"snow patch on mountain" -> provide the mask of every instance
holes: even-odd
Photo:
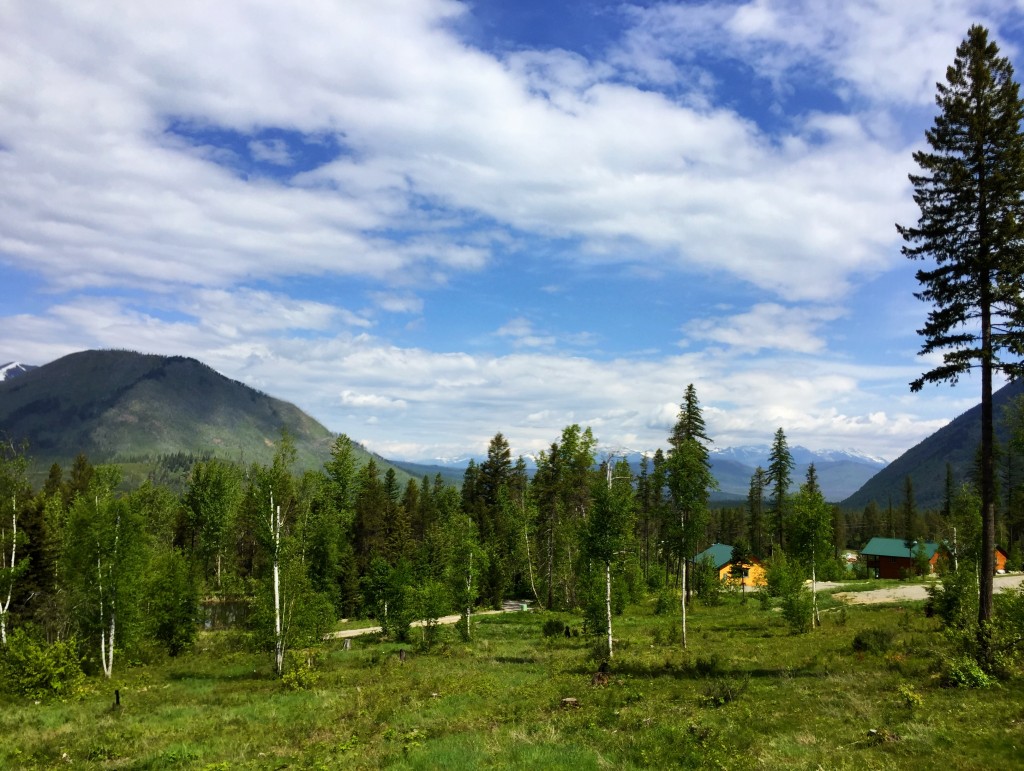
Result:
[[[10,362],[0,366],[0,381],[4,381],[18,376],[36,368],[36,367],[18,362]]]

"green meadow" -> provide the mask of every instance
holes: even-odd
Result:
[[[615,655],[606,678],[598,673],[594,639],[583,634],[544,636],[544,623],[557,618],[579,632],[580,617],[532,611],[480,617],[467,644],[446,627],[430,651],[413,641],[403,646],[368,635],[355,639],[348,651],[339,639],[314,650],[296,652],[285,678],[274,676],[270,653],[237,652],[237,632],[203,633],[193,654],[120,669],[111,681],[91,677],[79,699],[38,703],[8,698],[0,704],[0,767],[137,769],[388,768],[773,768],[902,769],[1019,768],[1024,747],[1024,691],[1018,678],[983,688],[946,688],[939,674],[944,660],[955,653],[934,619],[926,617],[920,604],[845,606],[825,598],[822,627],[794,635],[777,610],[729,594],[718,607],[695,605],[689,617],[689,648],[680,649],[678,617],[654,614],[654,605],[633,606],[615,620]],[[114,688],[120,692],[120,707],[114,707]]]

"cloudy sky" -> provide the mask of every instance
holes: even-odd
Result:
[[[901,256],[894,224],[917,221],[906,175],[934,114],[934,89],[971,23],[982,22],[1022,71],[1023,0],[752,0],[669,3],[551,0],[221,0],[0,0],[0,359],[42,364],[79,349],[112,348],[194,356],[228,375],[289,401],[389,458],[425,459],[481,453],[494,433],[503,431],[517,454],[547,447],[571,422],[591,426],[606,448],[652,449],[664,443],[686,384],[695,383],[715,445],[765,444],[781,426],[793,445],[861,450],[891,460],[979,400],[977,379],[910,394],[907,383],[929,365],[917,355],[926,306],[913,298],[915,265]]]

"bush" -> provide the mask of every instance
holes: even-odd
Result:
[[[801,633],[809,631],[812,626],[812,616],[813,602],[811,594],[806,588],[800,585],[798,589],[782,597],[782,615],[794,633]]]
[[[564,636],[568,627],[564,622],[559,619],[552,618],[545,621],[542,627],[542,632],[544,637],[551,637]]]
[[[658,594],[655,601],[654,614],[659,616],[664,615],[672,615],[680,606],[680,598],[677,592],[668,588],[663,588]]]
[[[959,571],[945,574],[939,584],[926,587],[928,598],[925,605],[925,615],[939,617],[945,627],[956,629],[966,629],[972,626],[977,617],[978,585],[974,570],[969,566],[962,565]]]
[[[58,641],[48,645],[21,629],[17,629],[9,634],[7,646],[0,655],[0,686],[10,693],[36,700],[74,697],[80,693],[85,679],[81,665],[82,660],[77,651],[77,642],[73,639]]]
[[[766,585],[765,589],[770,596],[781,598],[798,592],[803,586],[804,576],[799,563],[786,557],[784,553],[780,552],[769,560],[766,575]]]
[[[996,681],[984,672],[978,662],[969,656],[959,656],[945,661],[942,670],[942,683],[948,687],[975,688],[988,687]]]
[[[876,653],[885,653],[890,649],[895,638],[895,634],[892,630],[886,629],[867,629],[859,632],[853,637],[852,647],[855,652]]]
[[[721,601],[723,586],[711,556],[707,556],[695,563],[692,570],[693,593],[707,606],[718,606]]]

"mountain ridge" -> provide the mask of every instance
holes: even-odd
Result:
[[[178,453],[217,457],[243,463],[271,463],[284,428],[292,438],[296,449],[296,470],[319,469],[329,457],[335,434],[294,405],[275,398],[225,376],[193,358],[120,351],[85,351],[74,353],[0,383],[0,433],[16,441],[27,440],[34,465],[67,464],[81,451],[94,463],[151,464],[161,457]],[[353,442],[359,463],[374,456],[385,471],[387,462]],[[404,482],[409,476],[398,472]]]

